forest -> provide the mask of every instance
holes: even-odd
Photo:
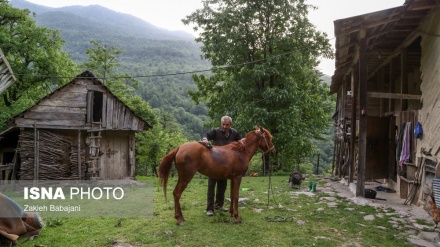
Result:
[[[100,47],[109,50],[114,47],[119,51],[116,55],[117,62],[112,73],[116,75],[126,75],[134,80],[124,80],[125,94],[132,94],[147,102],[154,116],[147,117],[158,123],[149,131],[139,134],[137,142],[139,173],[148,173],[150,168],[156,166],[162,155],[173,146],[188,140],[198,140],[204,132],[213,127],[218,127],[218,116],[235,111],[247,112],[247,109],[236,109],[225,112],[215,108],[210,100],[199,96],[201,92],[207,95],[213,93],[200,91],[204,78],[214,78],[217,72],[211,68],[222,64],[207,55],[207,44],[187,33],[170,31],[156,27],[138,18],[113,11],[97,5],[54,8],[37,5],[22,0],[0,1],[4,10],[10,7],[31,10],[27,14],[40,27],[58,39],[63,62],[69,64],[63,73],[67,76],[75,76],[80,70],[89,69],[84,66],[90,58],[87,52]],[[317,154],[320,153],[320,172],[330,172],[333,152],[331,112],[334,108],[334,99],[325,94],[331,77],[317,73],[312,69],[307,69],[309,75],[302,75],[296,79],[284,78],[291,81],[308,80],[308,93],[317,99],[325,105],[324,113],[310,111],[309,117],[306,109],[300,111],[295,115],[286,114],[291,108],[282,109],[286,118],[284,123],[269,119],[283,119],[278,115],[269,115],[267,107],[275,102],[256,105],[266,117],[246,115],[240,116],[234,127],[244,133],[252,127],[251,123],[277,126],[275,132],[283,132],[287,126],[298,126],[280,139],[280,145],[288,138],[304,144],[301,150],[294,152],[296,144],[286,144],[285,149],[290,150],[274,164],[274,169],[280,172],[288,172],[294,168],[309,172],[314,170]],[[2,109],[1,121],[5,121],[15,113],[19,112],[64,82],[45,81],[37,87],[45,89],[39,94],[20,101],[7,110]],[[310,135],[306,126],[300,126],[292,120],[299,116],[303,118],[303,124],[309,118]],[[59,68],[45,71],[32,71],[40,74],[47,73],[61,75]],[[241,81],[239,77],[223,74],[223,80]],[[311,68],[315,67],[317,54],[312,54],[309,63]],[[15,48],[7,45],[4,39],[0,44],[3,51]],[[320,48],[324,54],[329,52],[324,41]],[[258,159],[252,166],[255,170],[262,167]],[[14,67],[14,71],[25,73],[28,68],[18,68]],[[213,95],[211,99],[220,102],[224,100]],[[257,65],[252,69],[268,70]],[[5,108],[8,104],[2,103],[0,107]],[[314,104],[307,106],[297,106],[313,108]],[[9,52],[8,58],[12,58],[13,53]],[[313,114],[321,119],[312,119]],[[298,93],[297,97],[308,97]],[[272,95],[267,91],[264,97]],[[28,81],[35,86],[36,81]],[[278,103],[287,104],[290,100]],[[131,104],[136,108],[137,101]],[[315,79],[306,79],[311,75]],[[251,122],[241,121],[246,118]],[[297,70],[306,71],[303,67]],[[237,60],[237,64],[244,61]],[[126,95],[128,101],[131,97]],[[188,22],[194,21],[188,18]]]

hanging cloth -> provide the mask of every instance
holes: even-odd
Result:
[[[411,122],[407,122],[405,125],[404,135],[403,137],[402,148],[399,162],[402,167],[403,163],[409,160],[410,160],[411,144],[411,136],[412,124]]]
[[[396,150],[396,161],[398,162],[400,161],[400,157],[402,149],[402,145],[404,136],[406,123],[402,123],[399,129],[399,133],[397,141]]]

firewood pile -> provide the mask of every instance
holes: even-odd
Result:
[[[44,180],[78,179],[78,156],[77,148],[72,148],[73,146],[69,137],[44,130],[39,130],[38,142],[39,158],[39,163],[38,168],[39,179]],[[34,130],[25,130],[20,134],[19,141],[19,152],[21,160],[21,165],[19,175],[22,180],[34,180],[34,165],[35,153]],[[84,154],[82,151],[81,156],[81,160],[84,161]]]

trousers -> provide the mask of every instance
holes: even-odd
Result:
[[[220,208],[224,206],[225,193],[227,186],[227,180],[217,180],[210,178],[208,178],[208,185],[207,202],[207,206],[206,210],[214,210],[214,208]],[[217,189],[215,192],[215,188],[217,184]]]

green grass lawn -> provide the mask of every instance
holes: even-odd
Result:
[[[154,205],[145,205],[145,207],[154,207],[152,216],[133,218],[44,218],[46,225],[38,238],[24,242],[19,246],[113,246],[120,242],[137,246],[328,246],[410,246],[405,240],[397,237],[402,235],[399,229],[393,228],[386,213],[382,212],[383,217],[376,217],[371,221],[364,220],[364,215],[382,213],[371,207],[352,204],[343,198],[338,198],[336,207],[330,207],[319,198],[330,196],[319,191],[323,183],[318,184],[318,191],[312,197],[304,195],[292,196],[291,192],[298,190],[289,188],[288,177],[247,177],[242,180],[241,188],[249,188],[249,191],[240,191],[240,198],[248,198],[240,204],[239,213],[243,220],[241,224],[236,224],[229,214],[216,212],[215,216],[209,217],[205,215],[207,184],[207,178],[196,176],[183,194],[181,201],[183,213],[186,219],[184,226],[177,226],[174,217],[174,206],[172,194],[177,178],[170,179],[168,190],[168,201],[164,201],[163,190],[159,187],[158,178],[140,178],[140,180],[154,181]],[[308,185],[308,180],[303,182],[303,187]],[[230,206],[226,202],[225,207]]]

